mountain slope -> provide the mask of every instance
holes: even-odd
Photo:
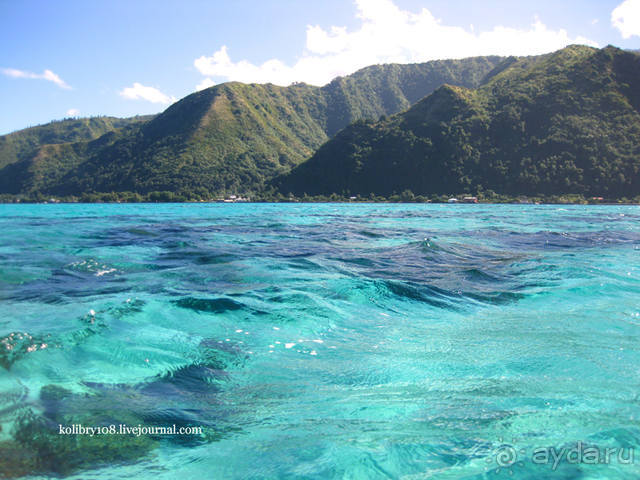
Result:
[[[339,77],[321,89],[327,100],[328,107],[327,122],[324,127],[328,137],[332,137],[341,129],[359,119],[376,119],[383,115],[389,115],[403,111],[444,84],[448,84],[472,88],[478,86],[489,73],[504,60],[501,56],[467,58],[463,60],[441,60],[418,64],[402,65],[398,64],[376,65],[362,69],[347,77]]]
[[[132,135],[106,148],[66,175],[53,190],[63,194],[86,191],[136,191],[144,193],[152,191],[195,191],[201,194],[230,190],[243,192],[291,166],[301,159],[312,154],[314,147],[327,138],[311,113],[321,99],[313,88],[303,84],[287,88],[270,85],[246,85],[238,83],[227,83],[194,94],[175,104]]]
[[[130,118],[98,117],[75,119],[67,119],[25,129],[5,135],[0,137],[0,168],[12,163],[34,157],[42,146],[49,145],[93,140],[107,133],[121,129],[150,120],[153,116],[139,116]]]
[[[548,194],[573,193],[622,197],[640,195],[640,56],[611,47],[600,50],[587,47],[572,46],[543,57],[508,60],[492,74],[486,84],[474,90],[445,85],[403,113],[377,122],[359,122],[346,128],[319,149],[312,158],[274,182],[284,192],[316,194],[345,193],[367,195],[371,193],[387,195],[409,189],[420,194],[469,192],[489,189],[506,194]]]
[[[383,65],[368,67],[350,76],[336,79],[322,88],[299,83],[288,87],[269,85],[247,85],[234,82],[218,85],[186,97],[156,117],[123,135],[112,136],[99,146],[86,141],[55,148],[48,147],[12,161],[13,165],[0,171],[0,193],[16,193],[79,194],[85,192],[135,191],[143,193],[154,191],[195,192],[201,195],[219,194],[224,192],[243,193],[257,190],[269,179],[288,170],[313,154],[314,150],[348,124],[361,118],[376,118],[403,110],[444,83],[473,87],[503,59],[497,57],[482,57],[469,59],[437,61],[411,65]]]

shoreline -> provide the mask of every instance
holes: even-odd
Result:
[[[342,201],[309,201],[297,200],[275,201],[253,201],[231,202],[187,200],[187,201],[95,201],[46,201],[42,202],[36,201],[0,201],[0,205],[65,205],[76,204],[80,205],[123,204],[138,204],[142,205],[171,204],[205,204],[209,205],[218,204],[312,204],[354,204],[371,205],[375,204],[388,205],[423,205],[427,204],[438,205],[468,206],[479,205],[513,205],[532,206],[565,205],[571,206],[575,205],[584,206],[640,206],[640,202],[636,201],[630,201],[580,202],[545,201],[537,202],[505,201],[452,202],[428,201],[421,202],[391,201],[373,201],[369,200],[355,201],[344,200]]]
[[[415,194],[409,190],[388,195],[380,195],[374,194],[362,195],[345,192],[341,194],[334,193],[327,195],[302,195],[284,194],[273,191],[266,191],[250,193],[223,192],[215,195],[209,194],[199,194],[187,191],[151,191],[143,194],[129,191],[117,192],[94,192],[77,195],[59,195],[38,193],[24,194],[0,194],[0,204],[43,204],[76,203],[94,204],[105,203],[371,203],[392,204],[397,203],[414,204],[513,204],[534,205],[538,204],[583,205],[640,205],[640,194],[631,196],[618,195],[606,196],[599,194],[565,193],[551,194],[503,194],[488,190],[477,189],[473,194],[468,192]]]

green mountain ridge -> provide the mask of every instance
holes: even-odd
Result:
[[[76,119],[68,119],[26,129],[0,137],[0,167],[5,167],[0,170],[0,192],[15,193],[38,191],[38,186],[46,182],[51,183],[59,179],[65,172],[81,163],[90,153],[98,150],[127,134],[141,124],[151,120],[153,115],[121,119],[113,117],[96,117]]]
[[[487,76],[487,82],[475,89],[445,85],[404,112],[375,122],[359,121],[341,131],[318,150],[312,158],[272,182],[284,193],[319,195],[337,193],[367,196],[371,194],[388,195],[409,190],[416,194],[474,193],[489,190],[508,195],[566,194],[599,195],[615,197],[640,195],[640,56],[610,46],[600,49],[578,46],[571,46],[549,55],[506,60]]]
[[[0,136],[0,168],[12,163],[30,158],[36,155],[39,148],[46,145],[77,142],[94,140],[105,134],[126,128],[137,123],[142,123],[153,119],[152,115],[121,118],[103,116],[77,119],[70,118],[28,128]]]
[[[188,192],[203,196],[257,191],[274,176],[284,173],[311,156],[317,148],[343,128],[359,119],[374,119],[404,110],[445,83],[474,87],[503,60],[499,57],[479,57],[460,60],[446,60],[408,65],[380,65],[368,67],[346,77],[339,77],[322,88],[299,83],[286,87],[229,82],[189,95],[150,120],[133,123],[124,119],[122,125],[114,119],[104,124],[101,136],[97,125],[80,135],[80,128],[69,126],[74,133],[65,132],[66,123],[58,122],[13,133],[0,138],[0,193],[18,194],[77,195],[87,192],[111,192],[128,191],[144,193],[155,191]]]

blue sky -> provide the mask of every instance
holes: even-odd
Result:
[[[346,75],[368,64],[394,62],[404,63],[487,54],[522,55],[552,51],[574,42],[600,46],[611,44],[624,48],[640,49],[640,0],[567,0],[563,1],[463,0],[326,0],[317,3],[297,0],[112,0],[72,1],[0,0],[0,134],[70,116],[112,115],[121,117],[162,111],[173,101],[204,87],[230,80],[287,85],[295,80],[320,85],[337,75]]]

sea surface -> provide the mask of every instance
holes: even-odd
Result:
[[[640,478],[640,206],[350,204],[52,204],[46,205],[0,205],[0,468],[4,475],[94,479],[259,479],[294,478],[325,479],[458,479],[515,478],[609,479]],[[201,426],[203,435],[81,436],[58,434],[62,425]]]

